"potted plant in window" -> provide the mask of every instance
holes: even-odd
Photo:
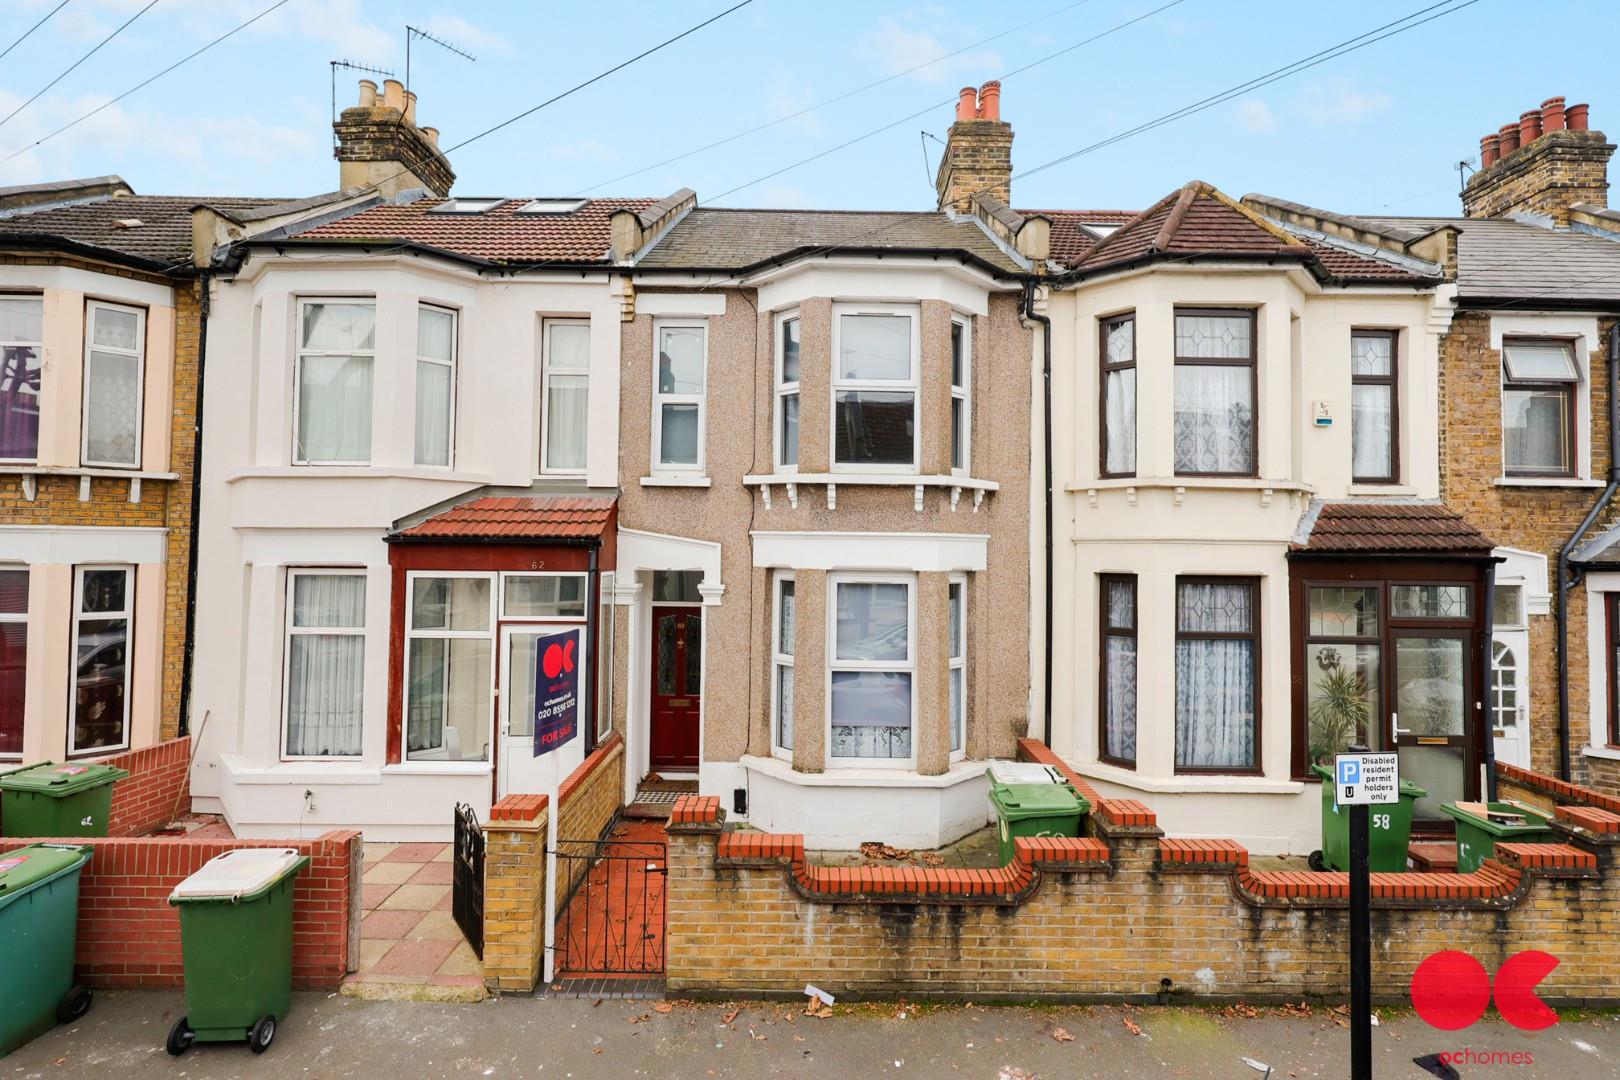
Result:
[[[1353,742],[1365,742],[1370,714],[1370,690],[1364,674],[1345,665],[1337,649],[1324,649],[1315,659],[1322,673],[1313,681],[1309,713],[1309,753],[1312,764],[1328,764],[1333,757]]]

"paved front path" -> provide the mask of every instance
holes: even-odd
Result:
[[[350,977],[346,993],[407,999],[437,995],[438,1000],[480,1000],[483,996],[482,968],[451,914],[452,851],[449,844],[413,843],[399,844],[365,843],[363,856],[361,953],[359,970]]]
[[[947,1007],[919,1012],[899,1005],[839,1006],[831,1019],[809,1019],[792,1003],[741,1006],[675,1004],[669,1013],[657,1013],[652,1002],[605,1002],[507,997],[473,1005],[365,1002],[334,995],[301,994],[270,1051],[256,1059],[242,1046],[198,1047],[176,1062],[161,1047],[182,1003],[178,993],[125,992],[103,994],[83,1022],[46,1035],[0,1062],[0,1078],[107,1076],[132,1079],[233,1077],[290,1080],[325,1078],[537,1077],[546,1080],[649,1078],[916,1078],[1160,1080],[1261,1080],[1240,1058],[1247,1055],[1275,1066],[1274,1080],[1346,1077],[1347,1033],[1319,1009],[1306,1019],[1264,1008],[1254,1019],[1205,1009],[1029,1008]],[[1429,1076],[1411,1063],[1412,1057],[1445,1049],[1530,1052],[1534,1064],[1463,1067],[1464,1078],[1606,1080],[1620,1074],[1620,1019],[1571,1019],[1535,1036],[1518,1033],[1494,1021],[1445,1036],[1408,1014],[1391,1018],[1374,1033],[1377,1077],[1416,1080]],[[1053,1038],[1060,1027],[1073,1041]],[[1145,1034],[1132,1035],[1127,1019]]]

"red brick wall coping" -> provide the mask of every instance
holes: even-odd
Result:
[[[612,752],[622,741],[622,736],[615,731],[606,739],[571,772],[559,785],[559,803],[566,804],[574,793],[587,778],[608,759]]]
[[[548,804],[548,796],[541,794],[509,794],[498,801],[491,807],[490,822],[535,822],[542,816]],[[622,741],[622,736],[615,732],[582,761],[559,785],[559,803],[566,804],[584,782],[603,764]]]
[[[1159,861],[1162,866],[1175,865],[1197,866],[1201,868],[1213,866],[1230,866],[1242,869],[1247,868],[1250,856],[1245,848],[1230,840],[1199,840],[1164,838],[1159,841]]]
[[[1498,777],[1553,797],[1560,802],[1592,807],[1614,814],[1620,814],[1620,799],[1603,794],[1598,791],[1505,763],[1498,762],[1496,766]]]
[[[1620,815],[1592,807],[1564,805],[1556,808],[1556,815],[1558,819],[1591,832],[1601,834],[1620,834]]]
[[[717,825],[721,819],[719,796],[683,795],[677,798],[673,806],[669,821],[670,825]]]
[[[1134,799],[1107,799],[1084,778],[1067,765],[1056,753],[1036,739],[1024,738],[1017,742],[1018,759],[1051,766],[1059,770],[1080,795],[1086,798],[1091,805],[1093,815],[1113,826],[1151,828],[1157,826],[1156,815],[1148,806]]]
[[[509,794],[498,801],[491,807],[490,818],[491,823],[501,822],[530,823],[538,820],[545,811],[549,801],[547,796],[542,794]]]
[[[1473,874],[1407,872],[1370,874],[1373,900],[1400,901],[1473,900],[1495,900],[1507,898],[1519,888],[1520,872],[1489,859]],[[1257,898],[1269,900],[1326,900],[1348,902],[1350,894],[1349,874],[1340,872],[1318,872],[1244,871],[1238,875],[1239,888]]]

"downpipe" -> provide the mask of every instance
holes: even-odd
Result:
[[[1043,705],[1042,742],[1049,748],[1052,743],[1054,584],[1053,552],[1054,548],[1052,398],[1051,382],[1052,360],[1051,318],[1035,311],[1035,279],[1026,279],[1021,314],[1027,321],[1041,324],[1043,341],[1042,384],[1043,418],[1044,525],[1043,682]]]

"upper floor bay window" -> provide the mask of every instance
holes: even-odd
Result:
[[[910,472],[916,469],[919,461],[919,432],[917,420],[918,358],[914,311],[881,309],[839,309],[835,321],[835,366],[833,374],[833,467],[854,471]]]
[[[586,467],[587,453],[590,345],[590,325],[587,319],[546,319],[543,324],[541,448],[540,472],[544,474],[583,475]]]
[[[418,310],[417,360],[415,370],[416,388],[415,464],[427,466],[449,466],[453,458],[457,346],[457,317],[454,311],[428,305],[419,305]]]
[[[86,319],[81,460],[86,465],[114,467],[138,467],[140,461],[145,331],[144,310],[92,301],[86,305]]]
[[[1175,472],[1179,475],[1210,476],[1256,476],[1256,359],[1255,314],[1252,310],[1180,309],[1175,314],[1174,437]]]
[[[129,744],[129,720],[132,630],[134,602],[134,570],[130,567],[80,567],[76,569],[73,632],[75,666],[73,720],[69,749],[72,754],[126,748]]]
[[[794,744],[794,666],[795,640],[795,581],[791,573],[778,572],[775,578],[775,598],[772,638],[772,751],[791,758]]]
[[[1357,483],[1393,483],[1399,480],[1398,453],[1397,333],[1390,330],[1358,330],[1351,332],[1352,411],[1351,424],[1352,446],[1352,478]]]
[[[411,605],[406,635],[405,749],[407,761],[489,761],[491,749],[494,642],[493,635],[493,581],[490,576],[412,575],[410,583]]]
[[[1252,579],[1229,578],[1183,579],[1177,580],[1175,678],[1175,765],[1178,772],[1246,772],[1258,769],[1258,583]]]
[[[665,323],[655,323],[656,361],[653,418],[654,472],[701,474],[704,468],[704,436],[706,415],[706,323]]]
[[[295,359],[295,406],[293,462],[297,464],[366,464],[370,462],[375,344],[375,304],[368,301],[332,300],[301,300],[299,307],[298,347]]]
[[[800,319],[795,313],[779,317],[777,334],[775,450],[776,466],[783,469],[796,470],[798,463],[800,424]]]
[[[915,620],[914,578],[867,575],[833,575],[830,580],[830,604],[835,616],[830,620],[829,671],[830,756],[835,759],[866,761],[910,760],[913,752],[915,647],[911,630]]]
[[[962,475],[968,473],[970,466],[971,403],[970,394],[971,364],[971,337],[968,322],[963,318],[953,318],[951,325],[951,401],[950,405],[951,469],[953,474]]]
[[[0,758],[19,758],[23,750],[23,725],[26,700],[29,570],[20,566],[0,567]]]
[[[1105,319],[1100,324],[1101,394],[1102,418],[1101,426],[1100,473],[1104,478],[1134,476],[1136,469],[1136,365],[1135,318],[1133,313]]]
[[[361,754],[364,687],[366,578],[363,573],[326,570],[289,570],[285,679],[285,756],[291,758],[357,757]]]
[[[1573,343],[1564,339],[1504,339],[1503,344],[1503,443],[1504,467],[1506,476],[1563,477],[1575,475],[1575,393],[1579,378]]]
[[[31,462],[37,459],[40,409],[43,326],[43,298],[37,295],[0,295],[0,461]]]

